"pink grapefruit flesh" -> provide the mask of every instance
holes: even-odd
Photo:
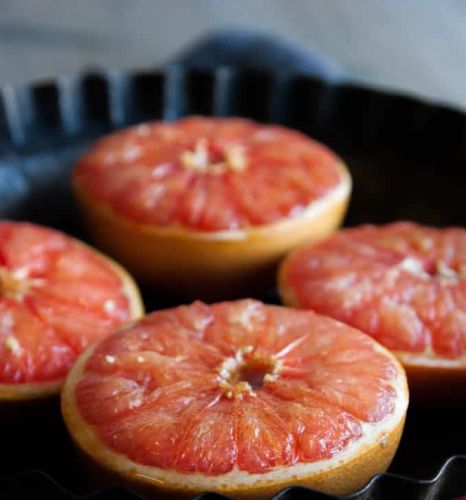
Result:
[[[29,384],[53,383],[62,380],[81,351],[95,340],[103,337],[119,326],[142,314],[137,290],[124,271],[90,248],[57,231],[27,223],[0,221],[0,391]]]
[[[100,140],[80,161],[75,172],[75,183],[91,198],[110,207],[114,213],[135,222],[158,227],[177,226],[201,232],[214,232],[266,225],[291,217],[298,217],[314,201],[323,197],[341,183],[341,161],[325,147],[298,132],[272,125],[263,125],[244,119],[235,118],[231,119],[189,117],[173,123],[156,122],[145,124],[115,133]]]
[[[280,281],[283,296],[286,302],[331,316],[366,332],[391,350],[448,360],[460,359],[466,357],[466,230],[458,228],[437,229],[403,222],[378,227],[366,226],[341,231],[320,244],[300,249],[287,259],[282,269]]]
[[[289,480],[299,481],[293,473],[293,468],[322,462],[327,465],[345,463],[345,456],[370,439],[383,451],[378,441],[395,428],[400,432],[407,401],[404,373],[394,357],[367,336],[334,320],[310,312],[265,305],[252,299],[208,305],[199,302],[151,314],[132,327],[105,339],[82,357],[69,376],[63,392],[62,406],[66,422],[78,445],[105,467],[118,469],[121,460],[132,470],[165,481],[169,490],[170,477],[176,477],[179,489],[189,489],[189,481],[207,477],[206,489],[223,490],[221,486],[244,477],[267,481],[270,474],[289,470]]]

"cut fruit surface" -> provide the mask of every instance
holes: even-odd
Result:
[[[279,278],[281,295],[285,303],[316,311],[333,317],[362,330],[396,353],[408,369],[408,377],[412,371],[413,385],[426,385],[425,390],[432,393],[436,379],[441,380],[440,392],[448,393],[450,388],[444,376],[451,371],[450,384],[455,377],[460,385],[466,383],[466,230],[458,228],[437,229],[404,222],[382,226],[365,226],[341,231],[318,245],[304,247],[296,251],[283,262]]]
[[[195,287],[204,296],[202,286],[214,296],[245,283],[245,289],[260,281],[260,276],[272,277],[271,269],[286,252],[303,241],[314,240],[326,235],[338,226],[345,213],[351,187],[350,177],[341,160],[324,146],[296,131],[237,118],[231,119],[189,117],[172,123],[154,122],[137,126],[104,137],[77,163],[74,173],[74,186],[89,226],[98,244],[124,264],[141,280],[160,286],[170,287],[178,292]]]
[[[371,476],[387,467],[396,449],[403,425],[408,399],[404,372],[394,357],[370,338],[355,330],[331,319],[310,312],[265,305],[253,299],[208,305],[199,302],[151,314],[132,327],[105,339],[82,355],[68,377],[62,393],[62,409],[66,424],[76,443],[97,463],[128,481],[159,491],[190,493],[202,491],[219,491],[247,497],[272,493],[289,484],[307,484],[326,491],[347,492],[363,485]]]
[[[120,267],[88,247],[57,231],[26,223],[0,221],[0,399],[11,399],[35,397],[48,393],[58,392],[60,384],[74,361],[84,348],[93,341],[106,335],[116,327],[142,315],[142,308],[137,289],[129,276]]]
[[[84,191],[94,198],[109,205],[115,213],[134,221],[148,225],[167,226],[179,225],[196,231],[209,232],[225,231],[269,224],[284,218],[297,216],[305,210],[311,202],[323,196],[339,185],[341,178],[338,158],[323,146],[297,132],[277,126],[265,126],[243,119],[220,119],[195,117],[180,120],[174,123],[155,122],[134,127],[101,139],[76,167],[76,180]]]

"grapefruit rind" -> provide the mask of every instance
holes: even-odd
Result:
[[[264,276],[266,281],[280,259],[290,250],[306,242],[315,242],[331,234],[341,223],[346,213],[351,191],[351,178],[344,164],[339,164],[340,180],[337,186],[324,196],[314,201],[299,215],[261,226],[254,226],[238,230],[207,232],[198,231],[176,225],[166,227],[139,223],[117,214],[106,204],[91,198],[83,189],[75,177],[74,190],[85,220],[96,244],[115,258],[131,271],[139,281],[177,292],[195,287],[198,293],[204,296],[221,297],[233,296],[246,290],[250,294],[251,287],[263,287]]]
[[[33,383],[5,384],[6,383],[0,384],[0,401],[14,401],[34,399],[40,399],[55,396],[58,394],[63,383],[63,380],[56,381]]]
[[[56,397],[59,393],[64,381],[64,377],[63,379],[47,381],[11,384],[5,383],[0,383],[0,401],[16,401],[38,399]],[[67,236],[75,244],[86,248],[103,260],[105,265],[113,270],[121,281],[123,290],[129,302],[130,311],[130,316],[133,322],[144,315],[144,308],[141,296],[138,287],[133,279],[125,269],[117,263],[95,249],[79,240]]]
[[[183,496],[190,496],[207,491],[213,491],[241,498],[257,498],[271,495],[284,488],[294,485],[308,486],[330,494],[345,494],[353,492],[365,485],[374,475],[387,469],[397,449],[403,430],[409,399],[407,381],[403,368],[393,355],[378,343],[370,339],[377,351],[382,352],[393,361],[397,369],[397,376],[391,385],[397,395],[394,411],[378,423],[361,423],[363,434],[358,440],[351,443],[342,451],[331,458],[309,463],[302,463],[285,467],[278,467],[270,471],[258,474],[252,474],[235,468],[227,473],[214,476],[208,476],[196,473],[182,473],[172,470],[138,464],[121,453],[113,451],[107,447],[90,424],[83,419],[78,408],[75,396],[75,389],[82,375],[86,362],[98,344],[89,347],[80,357],[69,373],[61,392],[61,408],[65,423],[76,445],[92,463],[115,479],[145,492]]]
[[[466,357],[454,359],[439,359],[432,356],[420,355],[415,355],[406,352],[394,351],[393,353],[400,361],[404,367],[408,378],[410,391],[415,402],[425,405],[439,404],[450,405],[461,405],[465,399],[466,375]]]

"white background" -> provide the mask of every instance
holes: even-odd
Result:
[[[134,67],[152,65],[162,62],[199,35],[215,28],[240,26],[268,31],[287,36],[303,45],[326,53],[362,81],[418,93],[425,96],[457,104],[466,109],[466,0],[0,0],[0,83],[15,82],[51,76],[65,72],[75,72],[92,64],[119,67]]]

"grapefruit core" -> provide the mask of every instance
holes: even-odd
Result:
[[[115,328],[142,315],[143,311],[137,287],[127,273],[119,266],[85,245],[57,231],[27,223],[0,221],[0,401],[40,398],[58,393],[64,378],[76,358],[89,343],[106,335]]]
[[[62,390],[62,412],[68,429],[77,445],[92,461],[124,482],[151,494],[191,495],[204,491],[215,491],[238,497],[264,497],[292,484],[306,485],[331,493],[348,493],[361,487],[375,474],[387,468],[396,450],[402,430],[408,402],[405,374],[395,357],[369,337],[346,325],[311,312],[266,305],[253,299],[207,305],[199,302],[150,314],[133,326],[101,341],[86,351],[72,369]]]
[[[78,163],[74,172],[74,187],[88,225],[97,244],[125,265],[140,281],[195,298],[233,296],[272,285],[275,265],[290,249],[305,241],[314,241],[327,235],[339,225],[346,211],[351,188],[350,176],[342,161],[325,147],[300,133],[277,126],[267,126],[243,119],[230,119],[191,117],[172,123],[154,122],[140,125],[112,134],[98,141]]]
[[[305,246],[292,253],[283,263],[279,276],[280,293],[284,303],[328,315],[360,329],[373,337],[396,354],[406,369],[413,397],[425,401],[465,399],[466,380],[466,230],[458,228],[437,229],[406,222],[399,222],[382,226],[365,226],[344,230],[315,246]]]

